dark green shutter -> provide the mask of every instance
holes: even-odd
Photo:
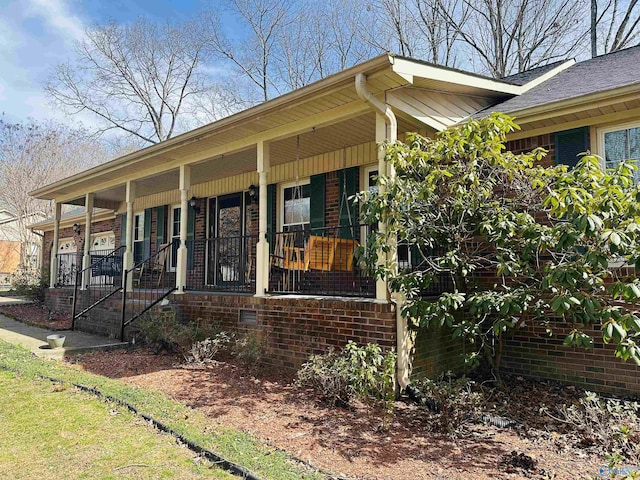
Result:
[[[143,249],[144,247],[143,259],[147,259],[151,254],[151,236],[152,214],[152,208],[144,209],[144,216]]]
[[[589,127],[578,128],[555,133],[555,146],[556,164],[562,164],[567,165],[571,168],[574,167],[580,158],[578,155],[589,150]]]
[[[267,187],[267,240],[269,243],[270,252],[273,253],[274,249],[276,228],[276,184],[268,184]]]
[[[128,214],[124,213],[120,215],[121,221],[121,234],[120,245],[122,246],[126,246],[126,235],[127,219],[127,215]]]
[[[358,193],[358,187],[359,167],[352,167],[338,172],[339,190],[339,212],[340,238],[353,238],[354,235],[357,235],[355,226],[359,225],[359,219],[357,210],[354,200],[349,198]],[[346,188],[346,195],[343,193]]]
[[[194,243],[195,221],[195,209],[191,207],[188,207],[187,226],[187,240],[188,256],[188,260],[187,269],[194,269],[194,257],[195,247]]]
[[[160,206],[155,208],[156,212],[156,247],[157,247],[165,242],[166,220],[166,216],[167,206]]]
[[[310,176],[310,229],[322,229],[325,225],[325,174],[321,174],[317,175]]]

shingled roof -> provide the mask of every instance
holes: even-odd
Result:
[[[491,112],[497,112],[510,113],[574,98],[640,83],[637,66],[640,65],[640,46],[630,48],[577,63],[540,84],[525,93],[495,105],[477,113],[473,117],[482,117]],[[526,78],[528,71],[503,79],[511,82],[532,80]],[[530,71],[539,76],[535,69]]]

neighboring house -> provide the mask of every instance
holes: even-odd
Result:
[[[582,62],[561,62],[500,80],[387,54],[247,110],[31,192],[34,197],[57,201],[56,219],[38,225],[45,234],[45,261],[54,287],[59,276],[63,239],[75,238],[75,250],[83,253],[82,298],[91,296],[93,276],[111,279],[112,290],[102,287],[111,296],[125,285],[125,316],[113,296],[102,304],[111,314],[93,315],[82,302],[76,305],[77,327],[119,335],[122,320],[129,322],[144,306],[167,296],[186,317],[211,319],[227,327],[260,331],[266,340],[270,362],[284,367],[295,368],[311,354],[351,340],[376,343],[398,351],[398,379],[401,384],[408,382],[410,348],[405,321],[399,313],[399,301],[383,280],[376,281],[354,256],[355,247],[365,242],[369,227],[358,225],[358,213],[348,198],[358,191],[375,187],[376,174],[390,172],[376,143],[416,131],[427,136],[493,110],[504,110],[515,116],[523,129],[510,137],[509,148],[516,151],[542,146],[551,150],[547,161],[574,162],[577,153],[590,149],[614,162],[635,153],[636,126],[640,126],[640,47]],[[597,369],[589,370],[586,353],[575,366],[583,383],[598,385],[606,389],[640,391],[637,371],[605,359],[604,349],[597,353]],[[444,332],[422,335],[416,342],[415,368],[429,375],[450,368],[460,348]],[[534,365],[545,366],[529,373],[546,375],[553,366],[544,348],[556,349],[554,344],[534,345],[536,359],[514,353],[509,369],[525,373]],[[96,232],[113,232],[116,250],[107,263],[92,255],[81,239]],[[75,217],[75,235],[69,220],[60,220],[61,204],[87,205],[86,214]],[[68,305],[73,291],[67,288],[50,288],[46,295],[51,305]],[[412,265],[410,249],[398,247],[399,267]],[[122,283],[122,269],[110,265],[121,258],[127,281]],[[51,251],[58,253],[58,261],[50,262]],[[98,219],[93,207],[104,209]]]
[[[7,210],[0,210],[0,287],[10,286],[12,277],[18,270],[21,265],[26,270],[33,270],[37,269],[39,250],[39,242],[34,241],[32,232],[26,231],[22,231],[22,225],[29,222],[19,222],[17,217]],[[35,215],[32,220],[36,219]]]

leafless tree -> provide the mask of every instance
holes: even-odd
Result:
[[[191,97],[206,92],[205,78],[199,68],[203,60],[204,35],[196,22],[176,25],[168,23],[159,25],[141,19],[129,25],[109,24],[96,26],[87,30],[85,39],[76,44],[76,61],[58,65],[55,72],[46,89],[57,103],[70,113],[88,112],[101,122],[100,132],[115,129],[150,143],[156,143],[169,138],[180,129],[179,120]]]
[[[274,78],[273,69],[273,61],[282,29],[286,28],[291,20],[291,12],[293,3],[288,0],[226,0],[226,6],[229,11],[248,33],[240,38],[231,38],[223,33],[218,12],[210,10],[207,15],[209,31],[207,37],[208,45],[213,51],[229,61],[245,75],[247,79],[259,89],[262,100],[266,101],[271,97],[272,93],[279,94],[280,90]]]
[[[601,53],[608,53],[617,51],[631,46],[637,42],[640,31],[638,27],[640,22],[640,12],[638,6],[638,0],[608,0],[601,2],[592,2],[592,14],[595,18],[597,24],[596,31],[600,41],[596,41],[596,47],[601,47],[593,52],[597,53],[599,49]]]
[[[37,244],[37,239],[26,227],[30,224],[53,215],[52,202],[35,199],[27,194],[31,191],[54,182],[79,171],[107,160],[110,156],[101,144],[82,130],[78,130],[51,123],[41,124],[31,121],[24,123],[9,123],[0,119],[0,204],[15,217],[12,235],[25,246]],[[21,257],[21,265],[25,265],[26,259]],[[23,254],[30,248],[22,248]]]
[[[433,63],[448,66],[456,66],[458,62],[456,48],[460,35],[460,30],[465,27],[468,17],[469,9],[463,0],[414,0],[417,20],[417,27],[425,40],[426,48],[424,59]],[[456,18],[456,24],[446,20],[450,18]]]
[[[297,4],[287,28],[280,31],[277,53],[274,58],[278,82],[282,84],[283,89],[296,89],[314,81],[345,69],[374,56],[379,50],[362,40],[361,30],[365,25],[365,13],[360,2],[356,0],[327,0],[320,3],[315,0],[307,0]]]
[[[468,16],[463,23],[455,13],[442,9],[443,16],[458,33],[463,46],[467,47],[475,69],[486,72],[495,77],[501,77],[533,68],[570,56],[582,48],[587,32],[588,8],[583,0],[462,0],[462,4],[468,11]]]
[[[408,57],[419,56],[418,44],[421,40],[412,8],[412,0],[374,0],[367,7],[369,13],[368,28],[361,30],[365,37],[365,41],[380,51],[390,51]]]

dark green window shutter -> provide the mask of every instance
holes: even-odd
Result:
[[[339,190],[339,212],[340,238],[352,238],[357,235],[355,226],[359,225],[359,218],[357,209],[353,199],[349,199],[358,192],[359,167],[352,167],[338,172]],[[343,193],[346,188],[346,195]]]
[[[167,206],[160,206],[155,208],[156,212],[156,247],[161,244],[165,243],[166,222],[166,218]]]
[[[143,259],[147,259],[151,254],[151,236],[152,214],[152,208],[144,209],[144,219],[143,246],[144,248]]]
[[[269,243],[269,249],[272,254],[274,250],[275,239],[274,235],[276,232],[276,184],[268,184],[267,187],[267,240]]]
[[[322,229],[325,225],[325,174],[321,174],[317,175],[310,176],[310,229]]]
[[[122,246],[126,246],[126,235],[127,219],[127,215],[128,214],[124,213],[120,215],[121,221],[121,234],[120,245]]]
[[[194,243],[195,221],[195,209],[191,207],[188,207],[187,230],[187,240],[188,256],[188,260],[187,269],[193,269],[194,265],[194,257],[195,247]]]
[[[580,158],[578,155],[585,152],[589,149],[589,127],[578,128],[555,133],[555,145],[556,165],[562,164],[567,165],[571,168],[574,167]]]

